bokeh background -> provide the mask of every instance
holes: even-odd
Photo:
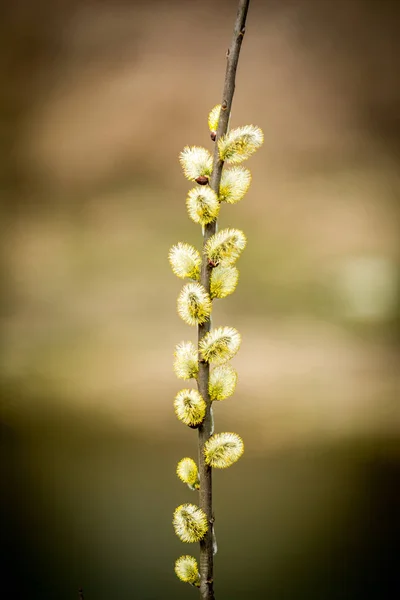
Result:
[[[209,109],[219,101],[237,2],[136,1],[20,0],[3,4],[0,23],[1,331],[0,395],[2,560],[4,588],[11,584],[14,598],[49,600],[75,599],[82,585],[86,600],[182,598],[197,597],[197,592],[176,580],[172,564],[181,553],[197,553],[197,547],[183,546],[174,535],[170,521],[176,505],[196,498],[175,476],[175,464],[183,455],[196,456],[196,434],[175,420],[171,400],[182,386],[172,372],[172,352],[177,341],[195,339],[195,331],[178,319],[174,306],[181,286],[167,265],[168,248],[179,240],[200,245],[200,230],[186,217],[185,198],[190,185],[182,176],[177,157],[184,144],[211,146],[206,121]],[[249,162],[254,181],[244,201],[221,211],[221,226],[242,227],[250,243],[239,263],[241,277],[237,293],[215,305],[214,323],[237,327],[243,336],[242,349],[234,360],[240,378],[236,396],[216,406],[217,431],[238,431],[245,440],[246,454],[232,469],[214,474],[217,553],[214,584],[218,599],[331,600],[397,597],[399,586],[398,571],[400,444],[399,376],[400,304],[399,218],[400,80],[398,75],[400,4],[395,0],[252,0],[238,73],[232,125],[255,123],[265,131],[265,145]]]

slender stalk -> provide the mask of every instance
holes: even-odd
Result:
[[[210,438],[212,426],[211,403],[208,390],[210,363],[199,360],[198,387],[200,393],[208,404],[205,418],[199,429],[199,472],[200,480],[199,505],[206,514],[210,525],[208,532],[200,543],[200,597],[204,600],[214,600],[213,579],[213,524],[212,495],[212,469],[205,462],[203,447],[206,442]],[[238,8],[232,41],[227,54],[227,62],[220,116],[214,152],[212,174],[210,180],[210,187],[218,194],[222,174],[223,164],[219,157],[217,140],[227,132],[235,86],[236,73],[241,46],[245,31],[245,24],[250,0],[239,0]],[[208,262],[207,258],[203,253],[200,282],[209,293],[210,290],[211,266]],[[203,241],[203,248],[207,241],[216,231],[217,222],[215,221],[205,226]],[[198,327],[198,342],[202,339],[210,329],[211,325],[209,321]]]

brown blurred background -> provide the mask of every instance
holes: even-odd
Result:
[[[196,456],[196,435],[175,420],[171,400],[182,386],[171,371],[174,345],[197,334],[176,317],[175,302],[181,286],[166,262],[169,247],[180,239],[200,246],[200,230],[186,217],[185,196],[190,184],[183,178],[177,158],[184,144],[211,146],[206,121],[209,109],[219,101],[237,1],[155,2],[17,0],[4,4],[0,21],[1,333],[0,381],[1,495],[3,586],[12,585],[14,599],[70,600],[82,585],[86,600],[182,598],[197,597],[197,592],[176,580],[172,564],[181,553],[197,554],[196,546],[183,546],[174,535],[170,521],[176,504],[196,499],[175,477],[175,464],[183,455]],[[331,600],[397,597],[399,564],[396,552],[399,535],[400,417],[399,402],[400,282],[399,231],[400,79],[398,75],[400,4],[395,0],[252,0],[238,73],[232,125],[255,123],[265,131],[265,145],[248,164],[254,177],[249,193],[240,204],[222,209],[221,226],[242,227],[250,243],[239,263],[241,278],[236,294],[216,304],[213,323],[237,327],[244,337],[241,351],[233,361],[240,377],[236,396],[216,406],[216,431],[236,431],[244,437],[246,454],[231,470],[215,473],[215,512],[219,552],[216,558],[215,585],[217,599]]]

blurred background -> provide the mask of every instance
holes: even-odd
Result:
[[[195,340],[196,332],[176,316],[176,299],[182,284],[171,272],[166,256],[171,245],[180,240],[200,246],[202,232],[186,217],[185,200],[190,184],[183,178],[177,156],[185,144],[211,147],[206,114],[221,98],[226,49],[230,43],[237,1],[139,1],[17,0],[3,4],[0,25],[0,167],[1,189],[0,255],[1,359],[0,366],[1,512],[3,583],[12,585],[14,598],[75,600],[82,585],[86,600],[197,598],[198,592],[177,580],[172,567],[179,554],[198,553],[197,547],[179,543],[170,524],[176,505],[197,499],[174,475],[178,459],[196,455],[196,434],[175,420],[172,399],[182,385],[172,371],[173,349],[180,340]],[[265,146],[248,162],[254,180],[244,201],[221,210],[221,227],[240,227],[248,237],[248,246],[238,264],[241,274],[236,294],[215,304],[214,324],[235,326],[243,335],[242,348],[233,362],[240,375],[236,395],[215,407],[217,431],[237,431],[245,440],[246,454],[232,469],[215,473],[215,515],[219,550],[214,567],[217,599],[331,600],[397,597],[398,571],[400,444],[399,384],[400,294],[399,226],[400,80],[398,73],[400,4],[395,0],[252,0],[238,72],[231,126],[253,123],[265,130]]]

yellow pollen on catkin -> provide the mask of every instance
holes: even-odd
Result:
[[[258,127],[251,125],[248,125],[230,130],[227,134],[221,137],[218,141],[218,146],[220,159],[231,164],[238,164],[250,157],[262,144],[264,140],[264,136],[262,130]]]
[[[193,459],[187,457],[180,460],[177,466],[177,474],[179,478],[183,482],[190,486],[193,489],[199,489],[199,478],[198,469],[197,465]]]
[[[180,342],[175,349],[174,355],[175,359],[173,367],[178,378],[185,379],[197,378],[198,372],[198,350],[192,342]]]
[[[212,170],[212,157],[208,150],[202,147],[194,146],[190,147],[186,146],[180,154],[179,158],[185,177],[193,182],[199,177],[210,177]]]
[[[198,391],[194,389],[183,389],[175,396],[174,405],[175,413],[178,419],[185,424],[191,427],[198,427],[203,422],[206,411],[206,403]]]
[[[220,328],[213,329],[202,338],[199,344],[199,349],[202,356],[205,361],[214,363],[218,365],[225,363],[235,355],[239,349],[241,341],[241,337],[238,331],[231,327],[218,327]]]
[[[210,223],[215,220],[218,216],[220,208],[220,203],[217,194],[209,187],[203,186],[191,189],[188,193],[186,203],[189,217],[196,223],[203,225]]]
[[[184,555],[177,559],[175,563],[175,572],[178,578],[182,581],[189,584],[199,587],[200,583],[200,577],[197,562],[195,558],[189,555]]]
[[[245,247],[247,242],[245,235],[241,230],[228,228],[220,231],[210,237],[205,246],[204,251],[207,256],[209,261],[215,266],[221,264],[225,266],[229,266],[235,263],[238,258]]]
[[[176,534],[182,542],[186,542],[188,543],[200,541],[206,535],[208,528],[208,524],[207,517],[203,510],[197,506],[192,504],[184,504],[176,508],[173,517],[173,524]]]
[[[208,320],[210,316],[212,308],[211,300],[209,295],[201,284],[197,283],[189,283],[184,286],[179,295],[177,302],[177,312],[184,322],[190,325],[196,325],[201,324]]]
[[[234,292],[238,283],[239,273],[238,269],[234,266],[225,266],[220,264],[212,270],[210,281],[210,295],[211,299],[217,298],[222,299]]]
[[[210,374],[209,381],[209,393],[211,401],[219,401],[224,400],[229,397],[234,393],[237,381],[237,374],[231,365],[224,364],[213,369]]]
[[[251,174],[249,170],[241,166],[235,166],[229,169],[225,168],[222,173],[221,181],[219,191],[219,200],[232,204],[239,202],[247,192],[250,186],[251,180]]]
[[[173,272],[174,274],[183,279],[188,278],[195,280],[199,279],[201,260],[200,254],[192,245],[180,242],[179,243],[171,247],[168,258]]]
[[[208,439],[204,446],[204,450],[205,460],[207,464],[214,468],[227,468],[236,462],[242,455],[244,451],[244,446],[243,441],[239,435],[235,433],[228,432],[224,433],[215,434]]]

